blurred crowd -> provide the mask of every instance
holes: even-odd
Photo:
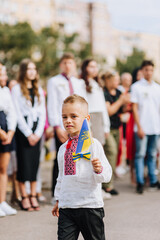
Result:
[[[132,74],[126,72],[120,75],[118,72],[111,70],[101,73],[97,62],[93,59],[88,59],[84,60],[78,72],[75,59],[71,53],[65,53],[61,58],[59,62],[59,74],[49,79],[47,83],[47,90],[41,88],[38,70],[34,62],[29,59],[23,59],[19,67],[19,72],[16,80],[12,80],[8,79],[6,67],[0,63],[0,217],[17,214],[17,210],[7,203],[6,198],[8,175],[12,180],[12,186],[11,203],[18,202],[22,210],[29,211],[39,211],[40,207],[39,202],[45,202],[46,199],[42,192],[42,186],[41,167],[40,162],[44,160],[44,147],[45,141],[54,139],[56,154],[53,165],[51,186],[52,204],[55,203],[54,193],[56,182],[58,175],[58,167],[57,156],[58,150],[63,143],[67,141],[68,136],[63,126],[61,112],[64,99],[70,95],[77,94],[85,98],[89,105],[90,125],[92,136],[98,139],[103,146],[107,158],[112,168],[113,172],[111,182],[102,184],[102,193],[104,199],[109,199],[119,194],[118,189],[115,190],[114,179],[123,176],[128,170],[130,173],[131,184],[134,185],[138,194],[142,194],[146,187],[152,191],[160,189],[160,185],[158,181],[159,157],[159,149],[158,144],[160,132],[160,85],[153,81],[154,65],[152,61],[148,60],[143,61],[141,66],[134,70]]]

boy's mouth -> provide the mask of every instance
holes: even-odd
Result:
[[[67,125],[66,128],[72,128],[74,126],[70,125]]]

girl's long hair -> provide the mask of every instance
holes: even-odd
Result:
[[[29,63],[33,63],[34,64],[30,59],[23,59],[20,64],[20,66],[18,78],[17,80],[20,85],[23,96],[28,100],[31,100],[31,98],[29,94],[29,91],[27,87],[27,83],[28,79],[27,80],[26,74]],[[34,80],[32,81],[33,91],[34,96],[37,96],[39,103],[40,101],[40,95],[38,89],[39,84],[38,86],[39,77],[38,72]]]
[[[80,77],[85,81],[86,87],[86,91],[90,93],[92,92],[92,88],[89,83],[88,73],[87,70],[87,66],[88,66],[90,62],[95,61],[94,59],[87,59],[83,61],[81,68],[81,73]],[[100,85],[98,80],[98,76],[97,76],[93,79]]]

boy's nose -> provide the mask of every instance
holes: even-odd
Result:
[[[67,123],[70,123],[71,122],[71,118],[67,118]]]

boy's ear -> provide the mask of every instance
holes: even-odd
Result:
[[[86,115],[88,116],[86,117],[89,122],[90,119],[90,115]]]

